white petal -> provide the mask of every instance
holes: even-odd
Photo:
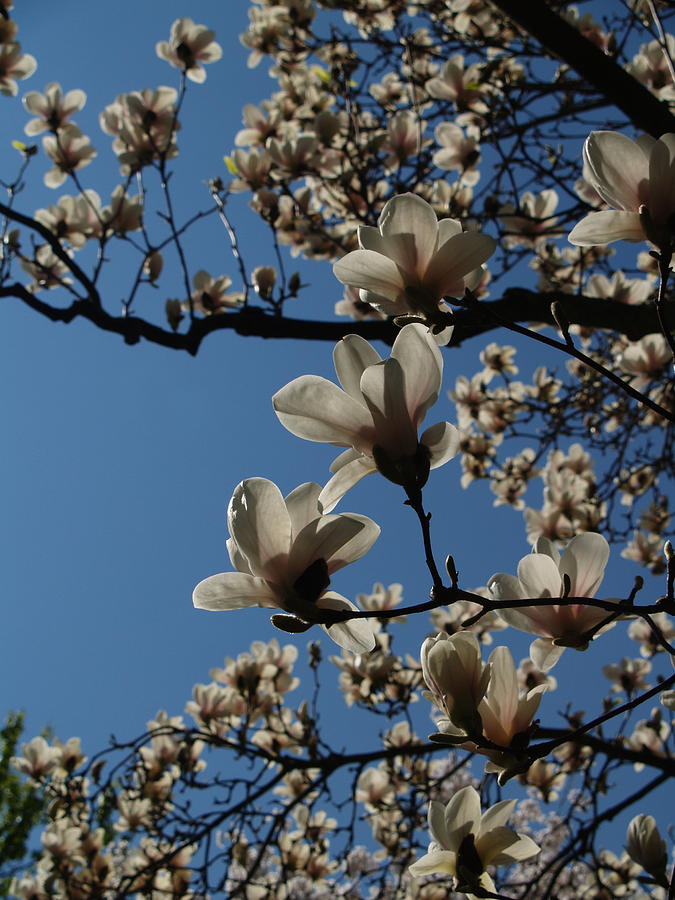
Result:
[[[427,411],[438,399],[442,380],[443,364],[441,352],[425,327],[418,324],[409,324],[404,327],[397,337],[392,348],[391,357],[399,361],[404,374],[404,384],[405,404],[415,431],[423,420]]]
[[[456,456],[459,451],[460,441],[460,434],[457,428],[448,422],[442,422],[434,425],[424,431],[420,438],[420,443],[430,450],[430,465],[432,469],[442,465]]]
[[[638,191],[640,182],[646,182],[649,176],[648,158],[640,147],[625,135],[610,131],[591,132],[585,143],[583,154],[588,164],[591,176],[590,181],[604,201],[616,209],[637,211],[641,202],[646,202],[647,197],[640,198]]]
[[[618,240],[624,240],[636,242],[645,240],[638,213],[609,210],[590,213],[575,226],[568,236],[568,241],[573,244],[581,246],[594,246],[603,245]]]
[[[496,241],[489,235],[472,232],[466,232],[452,237],[443,244],[435,254],[424,276],[425,287],[436,292],[439,298],[446,295],[457,296],[464,277],[482,265],[493,253],[496,248]]]
[[[448,874],[454,876],[456,873],[456,854],[452,852],[441,850],[437,850],[428,853],[410,866],[408,870],[413,877],[419,877],[425,875],[436,873]]]
[[[561,580],[558,568],[550,557],[544,554],[537,554],[533,553],[521,559],[518,568],[518,577],[521,583],[525,598],[554,597],[561,597]]]
[[[378,471],[373,458],[369,456],[359,455],[358,457],[343,465],[327,483],[322,490],[319,501],[324,512],[330,512],[347,491],[367,475]]]
[[[347,650],[358,654],[371,652],[375,646],[375,638],[371,627],[365,619],[356,619],[330,626],[322,626],[329,636],[341,647]],[[355,605],[337,593],[327,592],[321,596],[317,602],[319,608],[336,610],[345,609],[358,609]]]
[[[213,575],[200,582],[193,591],[193,605],[197,608],[215,611],[219,611],[257,606],[271,608],[276,607],[275,597],[268,585],[263,579],[237,572],[232,572]]]
[[[277,486],[265,478],[250,478],[237,485],[229,505],[227,517],[229,530],[240,551],[246,558],[253,574],[277,583],[283,576],[291,544],[291,526],[285,502]]]
[[[560,646],[554,645],[551,639],[539,638],[531,643],[530,648],[530,657],[537,668],[544,672],[548,672],[555,665],[562,655],[565,648]]]
[[[322,516],[307,524],[298,535],[292,547],[289,563],[290,580],[294,582],[315,560],[324,559],[327,565],[329,574],[360,558],[368,551],[379,535],[380,531],[379,526],[369,518],[355,514],[337,514]]]
[[[365,370],[361,380],[361,390],[374,424],[375,436],[373,443],[383,447],[393,460],[414,456],[417,448],[417,429],[411,418],[406,404],[404,374],[398,359],[390,358]]]
[[[478,834],[481,813],[480,798],[477,791],[471,786],[466,786],[453,795],[446,807],[445,814],[445,820],[448,843],[447,849],[457,852],[463,839],[470,833]]]
[[[372,250],[365,249],[351,252],[334,264],[333,269],[336,278],[343,284],[373,292],[394,302],[405,287],[399,268],[393,260]]]
[[[609,557],[610,548],[604,537],[595,533],[585,533],[575,537],[570,541],[562,555],[559,568],[561,576],[565,574],[569,575],[571,584],[571,596],[584,597],[593,597],[602,580]]]
[[[318,505],[318,498],[321,491],[320,485],[311,482],[300,485],[284,498],[291,523],[292,536],[293,540],[305,525],[318,517],[320,513]]]
[[[362,396],[359,385],[363,372],[368,366],[373,365],[381,361],[379,353],[364,339],[357,335],[348,335],[336,344],[333,354],[333,358],[337,376],[345,392],[361,403],[363,403]]]
[[[486,833],[497,827],[505,826],[514,810],[517,801],[514,799],[499,802],[492,806],[481,816],[480,829],[481,834]]]
[[[380,231],[387,244],[395,252],[394,258],[408,272],[422,275],[436,249],[438,238],[438,221],[433,208],[419,196],[409,193],[393,197],[384,207],[378,221]],[[403,241],[396,239],[403,236]]]
[[[345,446],[355,446],[363,450],[371,449],[374,436],[373,420],[366,408],[334,384],[319,376],[307,375],[297,378],[274,395],[273,406],[281,423],[293,434],[313,441],[334,443]]]

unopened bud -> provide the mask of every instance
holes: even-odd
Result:
[[[294,616],[288,615],[276,614],[271,616],[270,621],[275,627],[287,633],[302,633],[306,631],[311,627],[311,623],[306,623]]]
[[[272,294],[276,281],[276,270],[271,266],[259,266],[252,271],[252,281],[254,289],[263,300],[269,300]]]
[[[551,303],[551,313],[560,331],[562,336],[566,343],[571,346],[573,343],[572,339],[569,333],[569,325],[570,325],[562,305],[557,299]]]
[[[163,258],[161,253],[157,250],[153,250],[146,257],[143,268],[145,273],[148,277],[149,281],[154,284],[162,271],[163,265]]]
[[[183,318],[182,306],[179,300],[175,299],[167,299],[165,306],[165,310],[168,322],[173,331],[177,331],[179,325]]]
[[[660,835],[653,817],[645,814],[639,814],[633,818],[628,827],[626,839],[626,850],[629,856],[642,867],[660,883],[664,884],[667,861],[666,846]]]
[[[289,293],[291,297],[296,297],[298,293],[301,283],[300,275],[298,272],[294,272],[289,278],[288,287]]]
[[[674,558],[675,554],[671,541],[667,540],[664,545],[663,551],[666,559],[669,563]]]

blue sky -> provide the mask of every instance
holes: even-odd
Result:
[[[273,629],[264,610],[212,614],[192,609],[191,592],[197,580],[227,569],[225,511],[234,486],[245,476],[271,477],[285,493],[306,479],[325,482],[335,450],[296,440],[279,425],[271,407],[271,395],[295,376],[309,372],[332,377],[331,345],[240,338],[224,331],[207,339],[196,358],[146,344],[132,347],[82,321],[68,326],[52,324],[9,298],[0,308],[0,400],[6,434],[0,453],[1,592],[5,606],[0,709],[26,709],[28,736],[49,722],[60,739],[80,735],[87,750],[99,749],[110,733],[129,739],[161,708],[180,714],[195,682],[207,682],[209,669],[247,648],[253,639],[287,638]],[[21,46],[38,58],[38,73],[20,85],[20,95],[58,80],[64,89],[84,88],[89,101],[76,120],[98,149],[98,159],[82,172],[82,182],[106,199],[120,178],[110,139],[98,129],[97,113],[121,92],[177,82],[177,72],[155,56],[155,41],[167,38],[172,21],[184,13],[214,29],[225,51],[223,61],[209,67],[206,85],[191,86],[183,112],[175,179],[183,209],[207,208],[206,178],[226,173],[221,157],[231,151],[245,102],[257,102],[275,88],[263,64],[251,72],[237,37],[246,27],[248,3],[204,0],[102,4],[79,0],[56,5],[30,0],[16,4]],[[458,460],[431,475],[428,493],[439,562],[452,551],[467,589],[483,584],[496,571],[512,572],[528,548],[520,514],[494,506],[486,485],[462,492]],[[369,515],[383,526],[382,537],[363,560],[343,572],[332,586],[347,596],[370,591],[374,582],[402,582],[407,602],[426,600],[428,589],[413,516],[395,487],[372,476],[347,496],[340,508]],[[195,230],[190,247],[191,269],[230,274],[238,287],[226,235],[214,218]],[[326,263],[302,266],[303,278],[313,286],[289,313],[327,319],[342,291]],[[579,686],[595,678],[599,692],[607,689],[599,670],[608,655],[567,652],[555,672],[559,682],[574,677],[579,706],[588,703]],[[243,198],[236,206],[242,251],[249,267],[275,262]],[[16,102],[2,97],[4,120],[0,167],[11,175],[18,159],[8,142],[22,137],[27,115]],[[49,164],[39,156],[18,205],[29,213],[74,190],[49,191],[40,181]],[[445,356],[447,390],[458,374],[478,371],[480,340]],[[601,592],[604,597],[627,592],[638,570],[617,558]],[[144,293],[137,310],[148,313],[179,291],[165,278],[159,290]],[[109,297],[123,296],[126,282],[123,266],[112,265],[106,284]],[[430,625],[422,618],[408,625],[410,652],[415,654]],[[610,637],[614,657],[638,652],[616,629]],[[560,690],[541,706],[549,725],[566,699]],[[443,395],[428,420],[454,419],[454,406]],[[528,639],[511,631],[508,638],[517,662],[526,653]],[[520,373],[525,379],[542,360],[529,353]],[[314,633],[293,638],[302,648]]]

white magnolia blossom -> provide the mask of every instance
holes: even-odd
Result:
[[[584,145],[583,154],[587,169],[587,180],[611,209],[591,213],[575,226],[569,236],[570,242],[581,246],[592,246],[609,243],[616,240],[639,241],[648,240],[662,249],[670,248],[675,238],[672,218],[675,211],[675,134],[666,134],[657,140],[648,135],[642,135],[635,142],[623,134],[607,131],[591,132]]]
[[[530,837],[505,826],[516,805],[515,799],[497,803],[481,815],[480,796],[474,787],[468,786],[458,791],[447,804],[432,800],[429,807],[428,822],[431,839],[428,853],[408,868],[414,877],[437,873],[446,874],[455,878],[455,889],[464,891],[470,899],[476,897],[470,890],[480,888],[494,893],[494,882],[486,870],[488,866],[508,865],[533,857],[539,852],[539,848]]]
[[[281,422],[291,433],[306,439],[350,448],[340,455],[331,466],[333,477],[322,490],[319,500],[324,511],[329,511],[348,490],[366,475],[380,469],[389,478],[403,484],[425,479],[424,473],[447,462],[457,454],[459,447],[459,431],[446,421],[427,428],[418,440],[418,429],[428,410],[438,398],[441,386],[443,365],[441,352],[426,328],[418,324],[409,324],[402,329],[395,341],[389,359],[383,360],[369,343],[357,335],[349,335],[336,345],[333,356],[336,370],[342,388],[319,376],[307,375],[299,377],[283,388],[273,398],[274,408]]]
[[[379,526],[367,517],[351,513],[322,516],[318,503],[320,486],[313,483],[301,484],[284,499],[277,486],[265,478],[250,478],[238,484],[228,507],[227,517],[230,536],[226,544],[235,571],[213,575],[198,584],[193,593],[194,607],[217,611],[257,606],[282,610],[290,615],[272,617],[273,624],[285,631],[302,632],[321,619],[320,610],[356,610],[355,605],[337,593],[327,590],[332,573],[363,556],[370,548],[380,533]],[[364,620],[357,619],[323,627],[334,641],[344,648],[358,653],[370,651],[375,643],[371,629]]]
[[[553,542],[546,538],[539,538],[532,553],[520,560],[517,577],[502,573],[492,576],[488,584],[489,593],[498,601],[515,601],[526,598],[583,597],[593,597],[602,580],[609,555],[609,544],[600,534],[585,533],[572,538],[561,557]],[[607,610],[579,603],[568,605],[550,605],[500,609],[499,614],[509,625],[522,631],[540,636],[530,645],[530,655],[534,663],[545,672],[554,666],[567,646],[582,650],[586,649],[590,639],[588,633],[610,616]],[[615,598],[606,602],[619,603]],[[564,589],[569,578],[569,590]]]
[[[215,35],[213,31],[202,25],[196,25],[192,19],[186,17],[178,19],[173,23],[169,42],[163,41],[157,43],[156,48],[157,55],[168,62],[175,68],[183,69],[190,80],[197,83],[205,82],[206,76],[202,63],[210,63],[219,60],[222,55],[222,48],[215,40]]]
[[[491,236],[474,232],[462,232],[461,222],[451,219],[438,220],[432,207],[421,197],[409,193],[394,197],[385,204],[378,221],[378,228],[362,225],[358,231],[360,249],[351,252],[334,264],[333,271],[339,282],[360,289],[361,299],[390,315],[419,314],[432,321],[444,307],[443,297],[462,297],[466,288],[474,288],[483,276],[481,266],[494,252],[496,243]]]

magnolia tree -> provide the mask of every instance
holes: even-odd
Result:
[[[654,0],[607,3],[600,22],[564,2],[526,3],[503,0],[255,0],[243,40],[251,68],[266,61],[279,89],[257,106],[248,105],[221,174],[209,172],[211,207],[181,221],[176,214],[181,110],[222,55],[213,30],[182,17],[156,49],[177,84],[123,93],[99,114],[122,178],[107,202],[86,183],[87,166],[98,151],[77,125],[86,94],[50,83],[21,97],[29,116],[17,173],[3,178],[1,292],[56,322],[82,318],[135,344],[143,340],[194,353],[212,331],[333,341],[336,382],[301,371],[272,398],[279,423],[299,438],[341,447],[323,486],[305,481],[285,495],[265,474],[240,481],[227,510],[229,571],[207,577],[194,589],[194,606],[213,611],[266,607],[285,641],[255,642],[197,684],[181,716],[159,712],[141,736],[86,756],[78,741],[30,740],[12,763],[46,804],[36,861],[16,873],[9,892],[19,898],[207,897],[280,898],[662,898],[675,896],[663,807],[654,800],[675,772],[672,751],[675,556],[668,537],[673,473],[673,309],[670,262],[675,244],[675,40],[667,31],[675,10]],[[521,514],[532,550],[506,573],[484,571],[485,587],[472,591],[460,582],[461,559],[438,556],[450,538],[433,530],[443,479],[487,480],[495,502]],[[337,592],[338,570],[367,554],[381,531],[373,519],[349,509],[349,490],[367,474],[398,496],[419,527],[417,551],[426,564],[428,601],[406,605],[400,584],[379,584],[353,601]],[[299,275],[289,273],[289,253],[329,264],[345,291],[331,322],[317,305],[317,322],[287,317],[287,303],[305,290]],[[193,269],[185,244],[192,226],[211,215],[230,237],[236,277]],[[247,270],[228,206],[231,195],[245,192],[268,234],[274,264]],[[3,0],[0,22],[2,93],[14,98],[37,64],[18,42],[11,1]],[[598,706],[585,712],[554,668],[563,653],[598,655]],[[357,736],[330,742],[321,722],[326,683],[336,679]],[[480,370],[443,385],[443,366],[456,345],[486,334]],[[137,260],[120,310],[100,287],[118,252]],[[634,578],[616,598],[601,594],[611,548],[635,564]],[[21,191],[42,155],[50,160],[43,208],[21,209]],[[539,366],[522,382],[507,331],[528,339]],[[612,659],[610,628],[633,639],[635,656]],[[516,664],[508,643],[516,631],[531,636],[529,657]],[[426,619],[429,635],[419,648],[405,638],[413,616]],[[430,410],[446,389],[456,407],[452,423]],[[304,700],[293,666],[310,637]],[[380,735],[364,750],[361,723],[377,715]],[[147,298],[158,286],[166,298],[162,317]],[[181,277],[162,277],[169,257]]]

